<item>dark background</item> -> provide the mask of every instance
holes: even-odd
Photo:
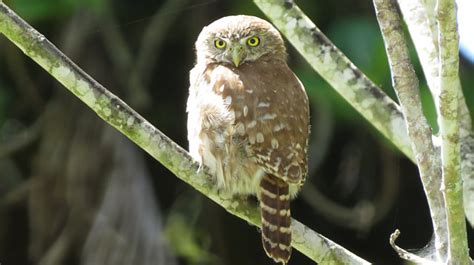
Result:
[[[5,38],[0,36],[0,264],[271,264],[261,246],[258,229],[233,216],[178,179],[124,137],[118,134]],[[237,14],[264,16],[251,1],[212,0],[122,1],[90,0],[37,1],[17,0],[4,2],[37,29],[95,79],[124,100],[158,128],[183,147],[187,147],[185,106],[188,86],[188,73],[194,62],[193,44],[202,27],[223,16]],[[397,228],[402,232],[397,244],[408,249],[422,248],[429,240],[432,232],[429,213],[416,167],[385,139],[308,66],[304,59],[289,45],[289,65],[304,83],[311,102],[312,114],[312,132],[309,176],[301,194],[292,204],[292,215],[308,226],[365,259],[378,264],[401,264],[400,260],[388,244],[389,235]],[[331,1],[299,0],[298,4],[332,41],[369,77],[395,99],[384,49],[371,1]],[[461,58],[461,80],[470,109],[474,103],[474,66]],[[411,47],[416,70],[420,78],[422,97],[426,115],[432,124],[436,119],[431,99],[414,51]],[[311,264],[310,260],[295,250],[289,264]],[[470,247],[474,248],[472,229],[468,228]]]

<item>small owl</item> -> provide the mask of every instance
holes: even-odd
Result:
[[[270,23],[257,17],[240,15],[224,17],[205,27],[200,34],[196,42],[197,63],[190,73],[189,97],[187,102],[189,147],[192,157],[207,167],[215,178],[215,183],[221,191],[236,195],[255,195],[259,198],[262,220],[262,241],[265,252],[276,262],[286,264],[291,256],[290,202],[304,181],[307,170],[307,153],[309,130],[309,112],[308,99],[302,84],[288,66],[286,62],[286,51],[282,37]]]

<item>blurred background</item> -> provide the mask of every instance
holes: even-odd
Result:
[[[233,216],[178,179],[123,136],[110,127],[4,37],[0,35],[0,264],[124,264],[203,265],[272,264],[262,249],[258,229]],[[9,0],[3,1],[37,29],[95,79],[120,97],[158,128],[183,147],[187,148],[185,107],[188,85],[188,73],[194,62],[194,42],[203,26],[223,16],[237,14],[264,16],[251,1],[213,0],[110,1],[104,0]],[[431,236],[430,217],[416,167],[385,139],[312,70],[300,55],[289,46],[289,64],[303,82],[311,101],[312,127],[310,154],[310,174],[300,195],[292,204],[292,215],[308,226],[367,260],[379,264],[402,264],[389,245],[389,235],[398,227],[402,233],[397,244],[408,249],[422,248]],[[335,44],[365,73],[395,99],[384,49],[371,1],[332,1],[300,0],[296,2]],[[474,106],[474,65],[468,60],[469,42],[462,46],[467,55],[461,58],[461,81],[470,109]],[[437,131],[432,99],[428,92],[413,47],[410,47],[421,84],[421,93],[426,115]],[[294,250],[290,264],[313,264],[305,256]],[[464,40],[473,35],[471,22],[463,22]],[[472,257],[474,246],[472,229],[468,229]],[[466,20],[474,10],[463,8]]]

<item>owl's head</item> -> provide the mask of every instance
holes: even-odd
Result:
[[[204,64],[215,63],[222,63],[234,65],[236,67],[245,63],[255,61],[265,55],[271,54],[270,58],[278,60],[286,60],[286,52],[283,40],[279,32],[268,22],[262,19],[252,16],[239,15],[237,16],[228,16],[217,20],[203,28],[196,42],[197,61]]]

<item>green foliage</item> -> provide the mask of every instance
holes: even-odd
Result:
[[[187,260],[187,264],[193,265],[204,264],[216,264],[216,258],[209,249],[211,242],[208,234],[202,229],[200,229],[198,224],[199,216],[202,210],[202,198],[192,194],[185,193],[177,199],[168,215],[164,232],[169,243],[176,255]]]
[[[468,107],[470,107],[471,118],[472,117],[474,116],[474,108],[469,106],[474,106],[474,91],[473,87],[474,79],[474,68],[472,64],[467,66],[467,64],[460,68],[460,72],[461,82],[465,98],[467,102]],[[463,66],[462,62],[460,66]]]
[[[203,249],[203,245],[208,245],[209,247],[210,243],[205,244],[199,239],[205,235],[203,234],[199,235],[196,227],[190,225],[189,222],[185,216],[178,213],[169,217],[169,222],[165,230],[166,237],[176,255],[177,255],[187,260],[189,264],[209,264],[213,257],[210,252]]]
[[[420,86],[420,96],[422,103],[423,111],[426,117],[429,124],[432,128],[433,129],[433,133],[437,133],[439,129],[439,127],[437,123],[437,116],[435,107],[433,99],[431,94],[426,84],[424,84]]]
[[[334,21],[328,30],[327,35],[346,55],[350,57],[357,66],[371,71],[372,67],[376,61],[374,56],[384,49],[382,40],[376,23],[367,17],[353,17],[351,18],[346,18]]]
[[[377,24],[374,19],[367,17],[350,17],[334,21],[328,30],[327,35],[342,52],[351,59],[351,61],[367,75],[371,79],[377,84],[381,86],[393,99],[395,96],[390,84],[390,72],[382,38]]]

